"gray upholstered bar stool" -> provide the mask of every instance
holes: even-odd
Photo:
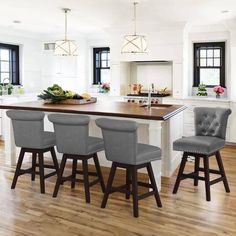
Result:
[[[105,190],[105,186],[97,154],[97,152],[104,150],[104,143],[102,139],[94,137],[89,137],[89,127],[88,127],[90,119],[88,116],[71,115],[59,114],[50,114],[48,117],[53,124],[56,135],[57,148],[58,152],[63,153],[63,157],[61,163],[59,175],[57,180],[53,195],[53,198],[57,196],[60,184],[68,180],[72,181],[71,182],[71,188],[75,188],[75,182],[82,182],[84,183],[86,202],[89,203],[90,201],[90,187],[96,183],[100,182],[103,193]],[[67,177],[63,177],[63,174],[67,159],[73,159],[72,174]],[[95,165],[96,169],[96,173],[88,171],[88,159],[93,158]],[[77,170],[77,160],[82,160],[82,166],[83,170]],[[89,183],[89,175],[93,176],[97,176],[98,178]],[[84,180],[76,179],[76,174],[82,174]]]
[[[44,131],[44,118],[45,114],[43,112],[35,111],[28,111],[10,110],[6,112],[8,117],[12,120],[15,141],[15,145],[21,148],[20,154],[18,160],[16,169],[11,188],[14,189],[16,185],[18,177],[26,173],[31,173],[31,180],[34,181],[35,179],[35,174],[40,174],[40,185],[41,193],[45,193],[45,179],[54,175],[58,174],[59,168],[54,148],[56,141],[55,136],[53,132],[48,132]],[[27,169],[25,170],[21,169],[22,164],[24,156],[26,152],[32,153],[32,168]],[[52,159],[53,161],[53,165],[48,165],[44,164],[44,158],[43,154],[46,152],[51,152]],[[45,175],[44,172],[44,168],[55,169],[55,171]],[[36,167],[39,167],[39,172],[36,171]],[[38,156],[38,164],[37,161],[37,154]]]
[[[112,161],[112,165],[107,185],[107,187],[101,206],[103,208],[105,208],[108,198],[110,193],[117,192],[121,192],[126,193],[126,199],[129,199],[131,193],[133,196],[133,211],[134,217],[138,217],[138,201],[154,194],[158,207],[162,207],[160,198],[154,176],[151,164],[151,161],[157,160],[161,160],[161,149],[157,147],[145,144],[137,143],[137,130],[138,126],[136,122],[130,121],[108,119],[104,118],[96,119],[96,123],[102,130],[104,141],[106,158],[111,161]],[[118,187],[112,187],[113,181],[117,167],[126,169],[126,184]],[[147,169],[151,184],[147,183],[139,182],[137,179],[137,170],[145,167]],[[152,188],[153,190],[142,195],[138,196],[138,185],[149,188]],[[132,191],[130,191],[130,185],[132,182]]]
[[[223,181],[226,192],[230,192],[220,153],[220,149],[221,149],[225,146],[225,142],[226,130],[228,118],[231,113],[231,109],[219,108],[198,107],[194,109],[195,119],[195,136],[187,137],[176,140],[173,144],[173,149],[179,151],[184,151],[183,155],[175,185],[173,190],[173,194],[177,193],[179,186],[181,180],[188,178],[194,179],[194,185],[198,187],[198,180],[202,180],[205,181],[206,196],[206,200],[209,201],[211,200],[210,190],[210,186],[221,181]],[[194,172],[187,174],[183,173],[188,156],[195,156],[195,163]],[[214,170],[209,168],[209,157],[215,155],[220,170]],[[217,174],[221,175],[221,177],[210,181],[210,173]],[[203,158],[204,168],[199,167],[200,162],[200,158]],[[203,171],[205,176],[203,177],[199,176],[199,171]]]

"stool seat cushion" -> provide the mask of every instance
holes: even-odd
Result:
[[[49,132],[45,131],[44,133],[43,131],[43,143],[42,147],[38,147],[41,148],[43,148],[52,147],[56,145],[56,138],[55,133],[51,132]]]
[[[173,145],[173,149],[177,151],[191,152],[194,153],[204,154],[208,155],[213,153],[219,150],[225,146],[225,140],[217,137],[207,136],[193,136],[189,137],[185,137],[174,141]]]
[[[103,139],[95,137],[88,137],[88,153],[87,155],[93,154],[101,151],[104,150],[104,143]]]
[[[136,165],[150,162],[156,160],[161,160],[161,149],[155,146],[144,144],[138,143],[137,148],[137,150],[136,163],[130,163]]]

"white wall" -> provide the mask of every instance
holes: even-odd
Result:
[[[151,83],[153,83],[156,89],[160,90],[166,87],[169,89],[167,90],[172,90],[172,65],[171,63],[153,64],[139,64],[138,62],[137,67],[137,79],[136,77],[137,83],[143,84],[143,89],[147,90]]]
[[[26,92],[36,92],[40,91],[42,87],[41,74],[41,50],[42,44],[41,46],[41,41],[36,39],[31,38],[26,35],[19,34],[13,31],[7,31],[1,28],[0,33],[0,42],[9,44],[20,45],[20,80],[22,85],[23,85]]]

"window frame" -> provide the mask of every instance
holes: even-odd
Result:
[[[93,48],[93,85],[99,85],[101,82],[101,69],[109,69],[110,71],[110,66],[108,67],[109,66],[105,67],[102,67],[101,63],[102,61],[101,56],[101,52],[106,51],[108,51],[110,54],[110,48],[108,47],[95,47],[97,48]],[[96,66],[96,54],[99,53],[99,67]],[[96,70],[98,70],[99,71],[97,75]],[[111,59],[108,59],[107,62],[108,64],[108,61]]]
[[[2,43],[0,43],[0,49],[7,49],[11,51],[10,60],[9,59],[10,68],[9,72],[10,76],[9,80],[12,85],[20,85],[20,79],[19,62],[19,45],[14,45]],[[14,62],[15,64],[15,76],[13,76],[13,72]],[[14,52],[15,54],[15,59],[16,57],[15,63],[12,59],[13,55]],[[0,65],[0,74],[1,72],[1,64]],[[2,80],[0,83],[2,86]],[[1,63],[1,58],[0,57],[0,61]]]
[[[194,76],[193,81],[193,87],[198,87],[200,83],[200,68],[204,68],[208,69],[219,68],[220,70],[220,83],[219,85],[223,87],[227,87],[225,85],[225,42],[196,42],[198,43],[193,43],[193,72]],[[220,66],[200,66],[200,55],[198,59],[197,54],[199,50],[200,52],[200,48],[205,48],[203,47],[209,48],[213,47],[211,48],[219,47],[221,55],[220,56]],[[218,85],[206,85],[206,87],[211,88]],[[213,60],[214,60],[214,55],[212,56]],[[206,59],[207,61],[207,57],[206,55]],[[199,62],[199,67],[198,65]]]

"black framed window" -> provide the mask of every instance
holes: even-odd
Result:
[[[193,86],[196,87],[200,85],[198,84],[204,84],[208,87],[213,87],[217,85],[219,85],[223,87],[225,87],[225,42],[208,42],[206,43],[194,43],[194,77]]]
[[[93,84],[97,84],[104,83],[104,82],[109,83],[110,81],[110,48],[108,47],[104,47],[100,48],[93,48]]]
[[[10,82],[11,83],[14,85],[18,85],[20,84],[19,77],[19,46],[15,45],[4,44],[0,43],[0,83],[2,84],[3,82],[6,83]]]

